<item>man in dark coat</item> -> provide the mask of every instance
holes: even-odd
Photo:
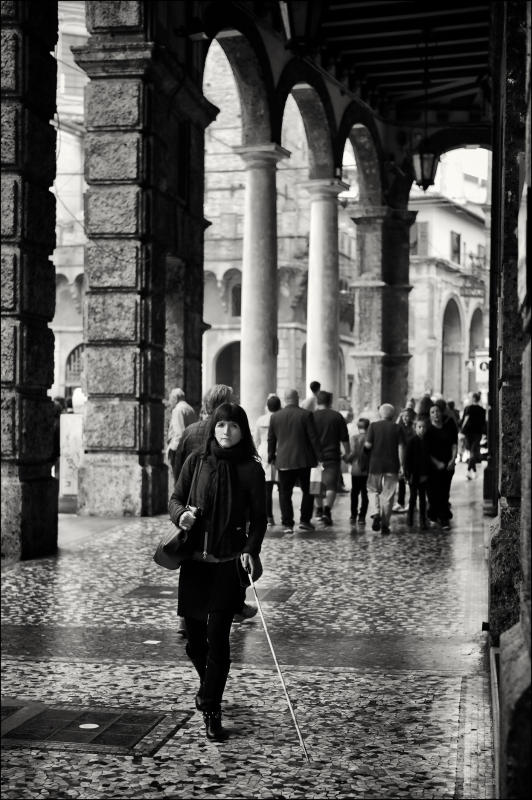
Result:
[[[285,406],[271,416],[268,438],[268,463],[274,463],[278,471],[280,507],[284,532],[292,534],[294,526],[294,513],[292,501],[292,493],[295,485],[299,482],[302,492],[299,530],[305,531],[314,530],[311,520],[313,505],[313,497],[310,493],[310,469],[317,465],[320,455],[320,444],[312,413],[299,407],[299,395],[295,389],[286,390],[284,398]]]

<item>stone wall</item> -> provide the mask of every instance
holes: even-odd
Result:
[[[204,129],[217,111],[205,100],[187,70],[179,58],[188,57],[181,40],[171,36],[175,26],[182,23],[183,5],[174,3],[160,21],[159,5],[142,3],[88,2],[86,24],[91,35],[86,46],[74,49],[77,62],[91,78],[86,92],[86,226],[89,238],[86,269],[88,284],[85,326],[87,395],[89,399],[84,410],[84,459],[80,472],[79,513],[107,516],[150,515],[167,510],[167,468],[163,461],[167,418],[163,399],[175,385],[184,388],[189,401],[199,409],[201,390],[201,353],[203,289],[203,165]]]
[[[2,206],[1,213],[2,259],[1,269],[2,283],[1,435],[2,456],[2,558],[30,558],[54,553],[57,548],[58,483],[51,475],[53,448],[53,406],[46,392],[53,383],[54,337],[47,324],[53,319],[55,302],[55,273],[50,258],[55,242],[55,200],[49,189],[55,177],[55,132],[50,123],[55,113],[56,64],[51,54],[57,40],[57,12],[55,4],[24,0],[20,2],[2,2]]]

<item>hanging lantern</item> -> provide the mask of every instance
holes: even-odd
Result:
[[[416,184],[426,191],[430,186],[434,185],[436,173],[439,161],[439,155],[432,150],[434,149],[429,147],[426,139],[423,139],[418,148],[418,152],[413,154],[413,164]]]

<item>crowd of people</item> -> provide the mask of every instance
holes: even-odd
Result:
[[[260,552],[265,532],[276,524],[273,509],[273,488],[278,487],[282,531],[286,534],[294,533],[296,523],[293,496],[296,485],[301,490],[298,530],[304,533],[333,526],[333,508],[339,491],[345,491],[342,472],[351,472],[350,523],[363,528],[369,515],[372,531],[390,534],[392,513],[407,512],[407,525],[413,528],[417,511],[420,531],[434,527],[449,531],[452,517],[450,491],[456,463],[467,453],[467,478],[473,480],[481,457],[480,444],[486,429],[486,415],[478,393],[473,393],[460,418],[453,404],[427,394],[417,404],[412,398],[398,415],[393,405],[383,402],[373,420],[364,413],[355,422],[353,413],[333,409],[334,396],[314,380],[310,385],[310,394],[301,402],[296,389],[286,390],[282,399],[272,392],[265,400],[265,410],[251,429],[245,410],[235,402],[231,386],[215,385],[206,394],[198,420],[182,389],[174,389],[168,398],[171,411],[167,439],[167,457],[174,481],[169,506],[170,517],[177,527],[187,532],[190,552],[179,573],[178,612],[188,655],[201,681],[194,701],[204,717],[207,738],[225,740],[229,734],[222,724],[221,702],[230,666],[229,636],[232,623],[254,615],[258,609],[245,603],[247,585],[261,576]]]

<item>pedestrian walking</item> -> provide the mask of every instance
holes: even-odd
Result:
[[[360,417],[357,422],[357,433],[350,437],[350,453],[346,460],[351,466],[351,501],[350,505],[351,511],[350,521],[353,525],[358,522],[361,526],[365,524],[368,507],[368,497],[367,488],[369,457],[368,450],[364,447],[370,422],[368,418]],[[358,505],[360,497],[360,510]]]
[[[312,381],[309,385],[310,392],[308,396],[303,400],[301,404],[301,408],[308,411],[315,412],[317,405],[317,395],[321,388],[321,384],[317,381]]]
[[[404,440],[405,448],[409,442],[415,435],[414,421],[416,417],[415,410],[407,406],[401,410],[397,424],[401,426]],[[406,482],[404,476],[400,475],[398,481],[398,487],[396,497],[397,501],[391,510],[396,513],[404,513],[406,510],[405,499],[406,501]]]
[[[396,489],[404,458],[404,437],[401,427],[395,424],[393,420],[395,412],[394,408],[391,404],[385,403],[380,406],[379,411],[380,420],[370,423],[364,447],[370,451],[368,480],[367,484],[370,514],[373,520],[371,528],[375,531],[381,530],[382,534],[390,534],[390,519],[393,503],[393,499]]]
[[[404,473],[409,485],[409,502],[407,516],[407,526],[412,527],[414,523],[414,516],[418,497],[419,499],[419,517],[420,527],[423,531],[428,529],[427,512],[427,489],[431,462],[426,437],[426,433],[430,423],[426,417],[418,417],[414,423],[415,434],[406,444],[405,452]]]
[[[204,450],[193,452],[185,461],[169,505],[171,519],[178,526],[189,531],[193,549],[191,556],[180,567],[178,594],[178,615],[184,618],[188,636],[186,651],[199,676],[200,682],[195,705],[203,714],[207,738],[221,740],[227,738],[228,732],[222,725],[222,699],[230,667],[230,632],[234,615],[240,608],[242,587],[248,584],[247,570],[255,582],[260,575],[260,551],[266,528],[264,473],[252,438],[246,413],[242,407],[234,403],[223,403],[213,413]]]
[[[455,467],[458,433],[454,421],[445,424],[440,405],[434,404],[430,410],[430,425],[426,433],[426,438],[430,460],[430,466],[428,486],[429,503],[428,518],[440,524],[443,530],[449,530],[452,517],[450,506],[450,489]]]
[[[174,467],[176,476],[176,480],[186,459],[194,450],[203,448],[209,433],[211,418],[216,407],[224,403],[232,401],[232,387],[222,384],[216,384],[206,392],[203,402],[203,407],[205,411],[201,419],[189,425],[184,432],[179,441],[174,460]]]
[[[206,392],[202,406],[204,412],[200,420],[189,425],[185,430],[178,445],[174,462],[177,481],[184,464],[189,455],[196,451],[200,451],[204,449],[208,438],[213,414],[216,408],[222,404],[230,402],[232,398],[232,387],[222,384],[216,384]],[[242,586],[240,607],[234,618],[234,622],[241,622],[255,616],[257,612],[256,606],[246,603],[246,588]],[[185,622],[180,618],[178,631],[183,637],[188,635]]]
[[[170,391],[169,402],[171,413],[167,436],[167,459],[171,467],[174,481],[174,484],[177,478],[176,469],[176,454],[179,443],[184,432],[187,427],[196,421],[197,418],[194,409],[185,401],[185,392],[180,388],[175,388]]]
[[[255,429],[254,438],[254,442],[265,472],[265,485],[266,505],[267,523],[269,528],[275,525],[275,521],[273,513],[273,487],[278,484],[275,464],[268,464],[268,438],[269,426],[272,414],[281,409],[281,402],[278,396],[274,394],[270,394],[267,399],[266,404],[266,412],[258,418]]]
[[[460,431],[465,436],[466,448],[469,452],[469,458],[467,464],[467,479],[472,480],[476,475],[476,464],[481,462],[480,444],[483,436],[486,432],[486,411],[480,403],[481,395],[477,392],[471,393],[471,402],[465,407],[460,425]]]
[[[320,459],[323,466],[322,483],[323,495],[318,498],[318,508],[322,508],[322,523],[326,526],[332,526],[332,509],[334,505],[341,477],[341,458],[348,456],[350,451],[349,436],[345,417],[339,412],[332,408],[333,394],[327,391],[320,390],[317,395],[317,408],[313,415],[319,441]]]
[[[292,501],[292,494],[295,486],[298,482],[302,492],[299,530],[304,531],[314,530],[311,520],[313,505],[313,497],[310,493],[310,469],[318,464],[320,453],[320,445],[312,413],[299,407],[299,397],[296,389],[288,389],[284,396],[285,406],[271,415],[268,437],[268,463],[274,464],[278,471],[279,494],[282,522],[285,533],[293,533],[294,525],[294,511]]]

